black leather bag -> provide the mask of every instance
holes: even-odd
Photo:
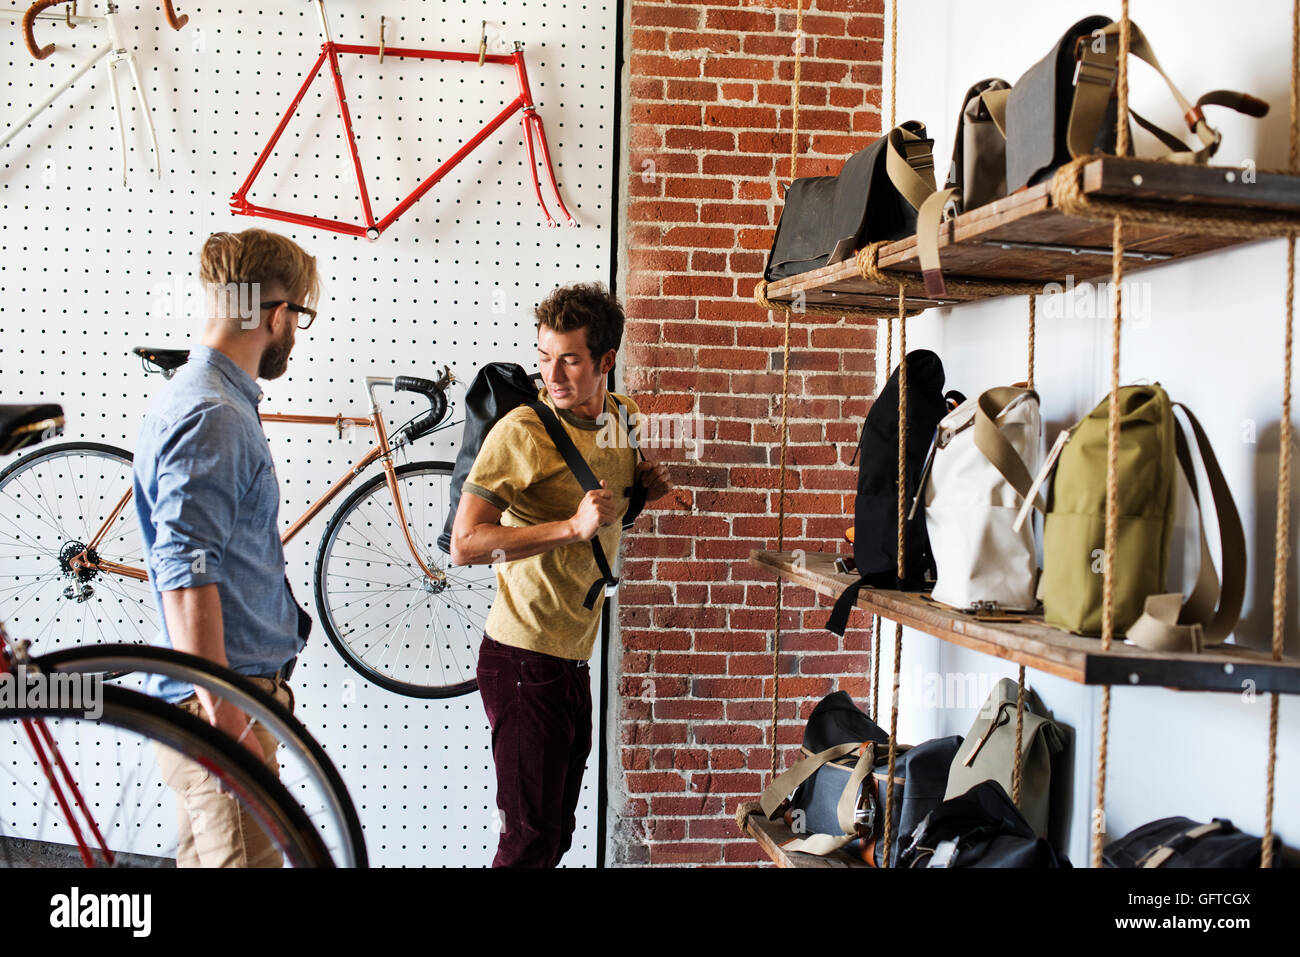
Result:
[[[1112,868],[1255,868],[1260,866],[1262,839],[1242,832],[1226,819],[1215,818],[1207,825],[1182,817],[1169,817],[1145,824],[1106,846],[1103,851],[1104,866]],[[1279,860],[1281,856],[1281,841],[1274,835],[1274,859]]]
[[[870,242],[907,237],[916,231],[916,213],[925,198],[935,190],[931,139],[927,139],[924,124],[910,120],[849,158],[838,175],[800,178],[789,186],[764,275],[770,282],[850,259],[858,249]]]
[[[517,363],[495,362],[481,368],[468,388],[465,401],[465,417],[461,444],[454,467],[449,500],[449,508],[442,533],[437,540],[438,547],[448,555],[451,550],[451,537],[463,484],[488,433],[497,422],[515,407],[536,400],[543,383],[539,375],[530,375]]]
[[[896,369],[866,415],[857,453],[858,487],[855,503],[853,549],[860,580],[840,595],[825,627],[842,636],[861,587],[888,588],[919,591],[933,585],[935,567],[926,530],[923,502],[905,522],[905,576],[900,580],[897,574],[897,501],[899,373]],[[929,450],[939,422],[949,409],[949,400],[962,401],[960,393],[944,393],[944,370],[939,356],[928,350],[916,350],[908,354],[908,432],[906,450],[905,499],[909,504],[915,498]]]
[[[1071,864],[1044,839],[1038,837],[999,783],[995,781],[985,781],[959,796],[942,803],[915,829],[899,858],[899,867],[1041,868],[1069,868]]]

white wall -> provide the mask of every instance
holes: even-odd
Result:
[[[1137,274],[1138,289],[1150,311],[1125,323],[1121,381],[1157,381],[1196,412],[1207,429],[1244,521],[1250,564],[1244,610],[1235,641],[1262,650],[1269,649],[1285,284],[1285,247],[1281,241],[1266,241]],[[1160,816],[1226,817],[1257,835],[1263,828],[1269,698],[1117,687],[1112,694],[1106,828],[1112,838]],[[920,119],[930,127],[940,179],[947,169],[961,96],[974,81],[997,75],[1013,83],[1077,20],[1094,12],[1118,17],[1118,5],[1048,0],[1030,4],[996,0],[992,5],[933,0],[900,2],[898,120]],[[1206,109],[1225,137],[1215,163],[1234,166],[1252,159],[1262,170],[1286,166],[1290,2],[1259,0],[1247,8],[1196,0],[1175,3],[1140,0],[1131,9],[1171,77],[1190,100],[1215,87],[1246,91],[1271,101],[1273,113],[1261,122],[1218,109]],[[933,348],[944,360],[949,386],[970,394],[1025,378],[1027,306],[1022,296],[928,312],[908,322],[908,348]],[[1036,386],[1042,398],[1048,443],[1093,408],[1109,388],[1109,306],[1104,300],[1096,315],[1050,317],[1039,299]],[[925,706],[925,674],[954,672],[977,676],[981,692],[1000,676],[1016,676],[1014,666],[908,630],[904,642],[900,739],[911,742],[967,730],[981,701],[944,700],[939,708]],[[1074,796],[1065,850],[1075,865],[1086,865],[1100,691],[1030,670],[1028,678],[1058,722],[1071,728],[1076,738],[1066,784]],[[1300,846],[1300,701],[1282,698],[1273,827],[1285,842]],[[1157,74],[1135,59],[1130,70],[1132,107],[1170,130],[1183,129],[1177,108]],[[1292,560],[1286,652],[1300,655],[1297,596],[1300,564]],[[890,669],[894,627],[887,625],[882,674]],[[1151,153],[1154,141],[1139,132],[1137,148]],[[1184,564],[1195,569],[1194,550]]]

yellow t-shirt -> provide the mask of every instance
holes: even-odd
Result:
[[[497,593],[486,623],[486,634],[501,643],[574,660],[590,659],[605,597],[602,588],[592,610],[582,607],[588,590],[600,576],[589,541],[561,546],[528,558],[496,564]],[[501,525],[523,527],[572,518],[586,494],[533,410],[521,405],[504,416],[489,432],[462,487],[502,510]],[[624,490],[634,485],[637,454],[629,445],[614,404],[607,393],[605,421],[583,419],[568,410],[557,409],[544,388],[537,398],[549,405],[598,479],[603,479],[614,498],[617,520],[597,533],[610,567],[616,564],[622,524],[629,502]],[[619,395],[633,426],[640,411],[633,401]]]

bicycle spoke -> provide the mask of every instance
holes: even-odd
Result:
[[[397,484],[404,520],[399,523],[393,497],[385,481],[373,481],[330,521],[327,542],[317,566],[318,590],[325,631],[347,660],[367,676],[392,689],[418,695],[472,689],[477,647],[470,637],[480,635],[495,591],[496,576],[490,569],[454,574],[441,554],[429,545],[441,532],[451,466],[417,463],[400,466]],[[419,562],[428,567],[433,577],[426,577]]]
[[[386,632],[387,638],[383,643],[383,647],[385,651],[389,650],[393,645],[393,638],[395,634],[402,626],[400,623],[397,627]],[[410,605],[401,613],[403,622],[420,606],[427,603],[430,596],[426,596],[419,604],[414,605]],[[367,649],[367,653],[377,646],[373,644]],[[392,621],[391,617],[384,625]],[[366,655],[362,654],[363,660]],[[382,662],[382,654],[380,660]]]

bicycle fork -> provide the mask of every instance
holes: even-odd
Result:
[[[86,824],[106,864],[111,867],[115,862],[115,855],[108,847],[103,835],[44,720],[28,718],[20,721],[71,833],[85,867],[96,867],[91,849],[64,790],[65,785]],[[0,627],[0,674],[9,674],[16,680],[21,681],[28,661],[25,642],[10,643]],[[10,667],[11,660],[19,665],[18,672]]]
[[[527,157],[538,201],[548,226],[553,227],[558,225],[551,215],[543,198],[540,180],[538,176],[534,134],[556,202],[569,226],[579,225],[564,204],[556,179],[545,134],[543,122],[532,100],[524,63],[522,44],[515,43],[515,64],[523,102],[521,124]]]

